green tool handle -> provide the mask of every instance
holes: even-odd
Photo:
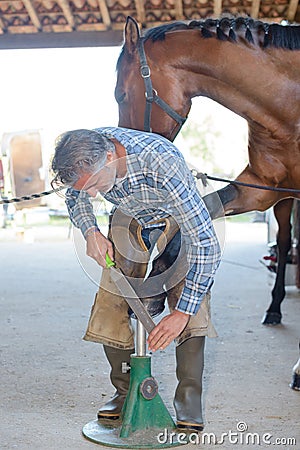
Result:
[[[106,257],[106,268],[109,268],[115,266],[115,262],[112,261],[107,252]]]

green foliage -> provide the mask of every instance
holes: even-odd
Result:
[[[206,116],[200,125],[192,121],[190,121],[187,125],[182,131],[182,135],[184,139],[188,144],[191,155],[195,157],[200,157],[204,161],[213,162],[214,158],[215,144],[215,139],[220,137],[221,133],[214,128],[214,122],[212,116]]]
[[[203,102],[200,104],[195,104],[192,109],[188,120],[181,132],[180,137],[182,140],[180,147],[185,155],[187,162],[191,164],[200,171],[232,178],[236,177],[243,169],[247,163],[248,158],[247,147],[247,124],[245,120],[224,108],[211,102]]]

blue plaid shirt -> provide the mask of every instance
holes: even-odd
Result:
[[[186,249],[189,266],[181,296],[176,307],[179,311],[192,315],[198,311],[201,301],[212,286],[215,273],[220,261],[221,254],[217,238],[208,212],[196,186],[195,181],[182,155],[172,143],[160,135],[122,128],[104,127],[95,129],[109,138],[114,138],[124,146],[126,153],[127,173],[124,179],[116,183],[110,191],[101,195],[126,214],[134,217],[143,228],[154,227],[153,222],[172,215],[178,223]],[[84,235],[91,228],[98,225],[87,193],[69,188],[66,195],[66,201],[72,223],[81,230]]]

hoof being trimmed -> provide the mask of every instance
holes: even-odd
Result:
[[[282,313],[272,312],[266,312],[263,318],[261,323],[264,325],[273,325],[273,326],[281,324]]]

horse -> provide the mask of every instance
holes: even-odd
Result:
[[[212,218],[243,213],[255,210],[264,211],[283,199],[290,197],[300,198],[300,164],[298,164],[300,153],[300,27],[265,23],[247,18],[241,18],[170,23],[149,29],[141,36],[137,22],[129,16],[125,25],[124,44],[117,63],[117,81],[114,94],[119,108],[119,126],[155,131],[173,141],[190,112],[192,97],[204,96],[214,100],[247,120],[249,132],[248,153],[250,162],[234,182],[217,191],[223,207],[219,208],[214,195],[205,196],[205,200]],[[249,184],[259,186],[255,190]]]
[[[117,79],[115,95],[119,110],[119,126],[157,132],[169,139],[174,140],[188,116],[193,98],[199,96],[209,97],[247,120],[249,133],[248,146],[248,164],[236,179],[225,187],[217,191],[222,207],[216,202],[213,194],[207,195],[204,200],[213,219],[224,215],[228,216],[255,210],[264,211],[274,205],[274,211],[279,227],[277,236],[278,256],[277,277],[272,293],[272,302],[263,319],[263,324],[277,324],[281,322],[280,305],[285,295],[284,278],[288,252],[291,246],[291,228],[290,219],[292,207],[292,198],[300,198],[300,167],[299,163],[300,144],[300,27],[266,23],[242,17],[212,20],[170,23],[149,29],[141,36],[138,24],[133,18],[128,17],[125,25],[124,42],[117,64]]]

